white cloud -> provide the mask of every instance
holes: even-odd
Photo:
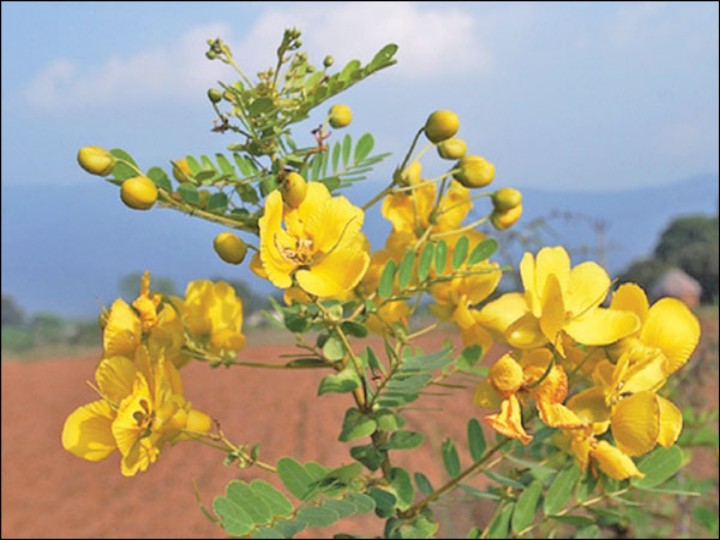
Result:
[[[30,105],[37,110],[77,109],[104,105],[109,103],[148,102],[154,99],[181,98],[196,98],[198,93],[212,85],[227,72],[227,66],[219,62],[210,62],[205,58],[206,40],[212,36],[229,36],[231,30],[224,23],[194,27],[175,42],[126,57],[111,57],[96,69],[81,66],[69,60],[61,59],[54,61],[35,76],[25,89],[25,98]]]
[[[337,4],[304,4],[271,8],[260,14],[250,30],[241,40],[233,41],[229,25],[222,23],[194,27],[176,41],[125,57],[111,57],[98,67],[83,66],[69,59],[56,59],[34,77],[25,89],[25,98],[31,107],[39,111],[77,109],[116,103],[145,103],[168,98],[184,100],[195,99],[200,92],[220,79],[228,79],[229,70],[225,64],[209,61],[204,57],[207,37],[220,37],[232,47],[239,64],[251,75],[274,64],[274,53],[285,28],[296,27],[303,31],[304,48],[310,52],[312,62],[319,63],[327,53],[334,54],[338,67],[355,57],[366,63],[383,46],[391,41],[399,44],[399,65],[392,70],[396,77],[412,82],[428,81],[434,77],[485,73],[491,68],[492,58],[479,41],[475,19],[467,12],[442,6],[430,7],[407,3],[378,2],[364,3],[349,2]]]
[[[411,81],[425,81],[437,76],[457,75],[472,71],[475,75],[488,72],[492,64],[491,55],[480,42],[476,22],[469,12],[440,5],[429,7],[407,2],[348,2],[344,3],[316,5],[270,10],[262,14],[239,48],[247,58],[255,58],[256,51],[274,51],[284,28],[295,27],[302,30],[304,45],[318,62],[325,54],[332,53],[339,65],[354,58],[367,62],[384,45],[391,42],[397,43],[400,48],[397,57],[401,62],[391,70],[397,77]],[[273,59],[269,56],[252,66],[256,70],[264,67]]]

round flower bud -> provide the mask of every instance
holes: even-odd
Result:
[[[127,179],[121,184],[121,199],[129,208],[140,210],[146,210],[151,208],[155,203],[158,197],[158,191],[154,182],[149,178],[145,176],[138,176]]]
[[[77,158],[78,162],[83,169],[92,174],[103,176],[109,175],[112,171],[116,162],[115,158],[110,152],[103,148],[98,146],[85,146],[79,150]]]
[[[328,111],[330,127],[331,126],[336,129],[345,127],[351,123],[352,117],[351,109],[345,105],[335,105]]]
[[[208,97],[212,103],[217,103],[221,101],[223,97],[223,93],[215,88],[212,88],[208,90]]]
[[[523,382],[523,368],[509,354],[505,354],[488,370],[488,380],[493,387],[500,393],[505,396],[513,394],[519,390]]]
[[[437,148],[439,156],[444,159],[459,159],[463,157],[467,150],[467,145],[463,139],[453,137],[437,143]]]
[[[434,144],[454,136],[457,132],[459,128],[459,118],[454,112],[447,110],[439,110],[430,114],[427,120],[424,128],[427,138]]]
[[[178,182],[183,183],[191,181],[189,177],[192,173],[186,159],[182,158],[172,163],[172,172],[174,177]]]
[[[522,201],[522,195],[520,191],[512,188],[501,188],[492,195],[492,202],[495,210],[500,211],[500,212],[509,210],[520,205]]]
[[[244,241],[233,233],[228,231],[218,234],[215,238],[213,244],[214,249],[222,260],[231,264],[238,264],[242,263],[246,255],[248,248]]]
[[[192,408],[187,414],[187,422],[185,428],[188,431],[196,433],[207,433],[211,431],[213,424],[212,418],[206,414]]]
[[[324,67],[327,68],[333,65],[334,61],[334,59],[332,56],[328,55],[329,56],[326,56],[323,62]]]
[[[505,211],[498,211],[496,210],[491,213],[490,220],[494,227],[499,230],[505,230],[517,222],[521,216],[522,212],[522,204]]]
[[[483,158],[474,154],[469,156],[465,156],[458,161],[455,168],[460,169],[454,174],[454,178],[464,186],[470,188],[478,188],[486,186],[492,182],[495,173],[495,169],[494,165]]]
[[[307,194],[308,188],[306,180],[299,174],[295,172],[286,173],[281,185],[281,192],[283,200],[286,204],[292,208],[297,208],[304,200]]]

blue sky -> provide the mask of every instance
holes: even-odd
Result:
[[[399,43],[398,65],[374,76],[340,98],[355,112],[351,133],[374,132],[377,149],[392,151],[400,160],[413,134],[433,109],[450,108],[461,116],[461,135],[472,151],[495,163],[499,183],[525,188],[583,191],[619,191],[660,185],[718,170],[718,3],[388,3],[178,2],[172,3],[2,2],[2,188],[27,186],[30,196],[22,204],[33,204],[32,191],[102,182],[84,173],[74,161],[78,148],[90,144],[127,149],[142,166],[160,165],[185,154],[215,153],[236,140],[209,131],[214,116],[204,92],[218,80],[230,80],[234,74],[225,64],[205,60],[206,38],[222,37],[233,49],[239,62],[250,74],[270,66],[284,27],[295,26],[304,31],[303,41],[315,62],[332,52],[338,66],[354,57],[367,60],[388,41]],[[92,229],[93,223],[81,209],[57,221]],[[71,271],[73,260],[93,265],[88,255],[78,256],[68,243],[67,259],[59,264]],[[389,161],[377,170],[372,181],[384,185],[396,162]],[[103,186],[109,193],[96,204],[116,207],[119,203],[111,186]],[[3,283],[18,283],[18,266],[11,273],[3,261]],[[52,198],[37,196],[33,211],[45,214],[59,209],[36,207]],[[25,227],[23,222],[3,218],[3,227]],[[133,260],[131,247],[121,256]],[[128,271],[144,263],[131,261]]]

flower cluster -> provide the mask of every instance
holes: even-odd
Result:
[[[166,299],[150,292],[150,275],[146,272],[142,279],[140,296],[130,305],[121,299],[116,300],[104,316],[103,353],[95,373],[95,388],[100,399],[79,407],[66,420],[62,434],[63,447],[77,456],[90,461],[100,461],[117,450],[121,453],[121,473],[126,476],[133,476],[139,471],[145,471],[158,457],[164,445],[182,440],[190,440],[211,431],[212,421],[208,415],[195,409],[185,398],[179,370],[189,362],[192,354],[202,351],[212,354],[234,354],[243,346],[242,321],[242,305],[230,285],[197,280],[188,284],[185,299]]]
[[[478,386],[473,399],[478,406],[500,410],[485,419],[498,432],[527,444],[532,438],[522,426],[522,410],[535,408],[541,421],[547,425],[562,430],[556,438],[557,445],[573,454],[584,470],[592,459],[609,476],[616,479],[641,476],[631,458],[645,454],[659,444],[666,447],[674,445],[682,428],[682,414],[673,403],[657,394],[670,376],[687,362],[699,339],[700,330],[698,320],[683,303],[675,299],[665,298],[650,306],[643,290],[635,284],[624,284],[617,289],[608,308],[601,307],[609,292],[611,283],[605,271],[595,263],[587,262],[571,268],[568,253],[561,247],[543,248],[535,257],[526,253],[519,265],[525,294],[509,293],[486,305],[476,313],[477,318],[500,342],[512,348],[491,367],[487,379]],[[574,385],[586,387],[568,399],[569,389]],[[613,445],[605,434],[612,433]]]

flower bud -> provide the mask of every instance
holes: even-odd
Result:
[[[437,143],[437,148],[439,156],[444,159],[461,159],[466,153],[467,149],[467,145],[463,139],[453,137]]]
[[[127,179],[121,184],[121,199],[129,208],[140,210],[146,210],[151,208],[155,203],[158,197],[158,191],[154,182],[149,178],[145,176],[138,176]]]
[[[334,58],[332,56],[328,55],[329,56],[326,56],[323,62],[324,67],[327,68],[331,67],[332,66],[334,62]]]
[[[213,244],[214,249],[222,260],[231,264],[238,264],[242,263],[246,255],[248,248],[244,241],[233,233],[228,231],[218,234],[215,238]]]
[[[213,88],[212,88],[208,90],[208,97],[212,103],[217,103],[221,101],[223,97],[223,93],[217,89]]]
[[[438,110],[429,115],[424,128],[427,138],[434,144],[454,136],[457,132],[459,128],[459,118],[454,112],[447,110]]]
[[[196,433],[207,433],[211,431],[213,424],[212,418],[203,412],[192,409],[187,413],[187,422],[185,428],[188,431]]]
[[[500,211],[494,210],[490,217],[490,221],[495,228],[499,230],[504,230],[515,224],[520,219],[522,212],[522,204],[505,211]]]
[[[495,210],[501,212],[512,209],[520,205],[522,201],[522,195],[520,191],[512,188],[501,188],[492,194],[492,202]]]
[[[190,177],[192,173],[186,159],[182,158],[172,163],[172,172],[175,179],[180,183],[191,182]]]
[[[336,129],[345,127],[351,123],[352,117],[351,109],[345,105],[335,105],[328,111],[329,119],[329,124]]]
[[[286,173],[281,185],[281,192],[283,200],[286,204],[292,208],[297,208],[304,200],[307,194],[308,188],[306,180],[299,174],[295,172]]]
[[[494,165],[483,158],[474,154],[469,156],[465,156],[458,161],[455,168],[460,169],[454,174],[454,178],[464,186],[470,188],[477,188],[486,186],[492,182],[495,173],[495,169]]]
[[[92,174],[101,176],[105,176],[111,173],[116,162],[115,158],[110,152],[103,148],[98,146],[85,146],[79,150],[77,158],[78,162],[83,169]]]

